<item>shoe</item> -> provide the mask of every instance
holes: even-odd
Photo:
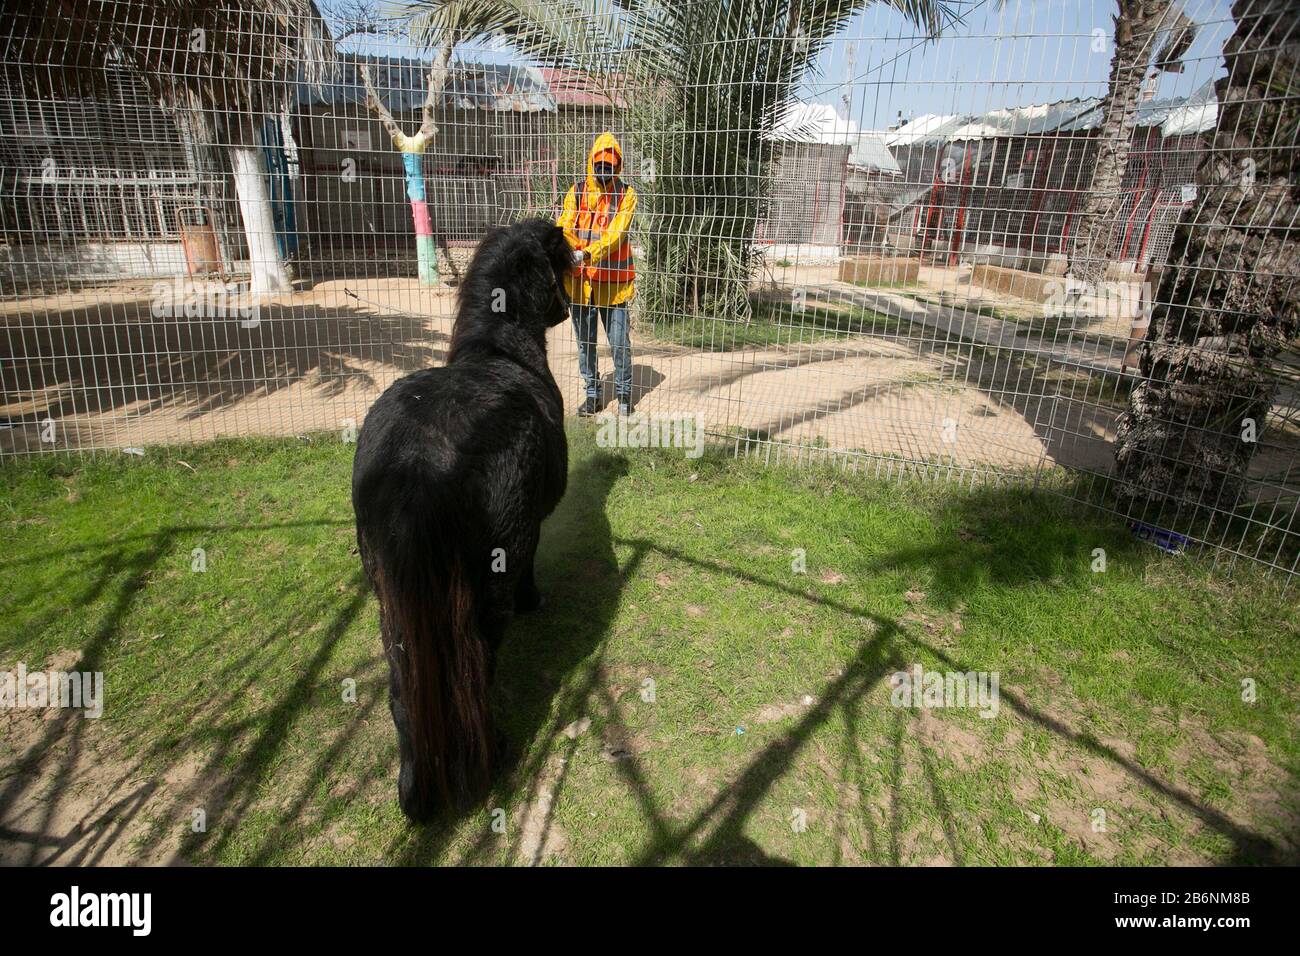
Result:
[[[579,417],[592,417],[597,415],[600,410],[600,403],[598,399],[593,397],[588,397],[579,409],[577,413]]]
[[[627,417],[631,415],[633,410],[633,406],[630,399],[620,399],[618,403],[618,412],[620,416]]]

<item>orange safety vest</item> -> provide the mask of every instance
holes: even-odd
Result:
[[[583,247],[598,240],[618,212],[626,188],[616,179],[611,193],[612,206],[603,193],[597,200],[595,208],[588,208],[585,183],[581,181],[575,182],[577,209],[575,232]],[[626,233],[603,261],[585,266],[584,272],[588,281],[595,283],[624,283],[633,281],[635,274],[630,240]]]

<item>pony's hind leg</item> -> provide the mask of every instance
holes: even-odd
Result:
[[[520,574],[516,583],[513,599],[515,613],[525,614],[542,609],[546,604],[545,598],[536,585],[534,573],[535,557],[538,544],[539,534],[535,532],[530,535],[523,550],[525,555]]]

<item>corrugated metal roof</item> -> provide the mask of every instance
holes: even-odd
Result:
[[[591,76],[575,70],[542,67],[539,72],[555,102],[560,106],[626,107],[625,96],[622,91],[616,90],[612,97],[602,92],[599,86]],[[611,78],[611,84],[617,86],[621,79],[616,76]]]
[[[1081,117],[1094,109],[1101,100],[1068,100],[1055,103],[1008,109],[995,110],[971,119],[951,132],[947,138],[953,140],[985,139],[1009,136],[1036,135],[1071,128]]]
[[[902,175],[902,169],[888,148],[883,134],[872,132],[865,132],[859,134],[851,149],[850,164],[868,167],[896,175]]]
[[[1171,110],[1161,123],[1161,132],[1165,137],[1212,131],[1218,126],[1218,109],[1217,94],[1214,81],[1209,81],[1194,92],[1179,106]]]
[[[882,133],[861,131],[854,122],[840,116],[833,106],[827,104],[807,103],[795,103],[783,110],[781,120],[773,127],[771,139],[795,142],[809,142],[849,146],[849,161],[851,165],[874,169],[890,174],[901,175],[902,169],[887,148]]]
[[[387,109],[394,114],[419,110],[425,101],[429,62],[417,60],[350,55],[343,58],[338,80],[318,88],[304,82],[298,83],[297,102],[302,108],[366,103],[366,89],[357,64],[360,59],[368,61],[375,88]],[[442,97],[444,107],[522,112],[555,111],[556,103],[539,71],[531,67],[510,64],[458,63],[452,65]]]
[[[1100,127],[1103,115],[1103,99],[1094,97],[1008,109],[1002,109],[974,115],[924,115],[904,125],[885,139],[889,147],[1053,133],[1089,131]],[[1217,103],[1212,83],[1207,83],[1190,96],[1148,101],[1138,105],[1135,125],[1142,127],[1160,126],[1165,136],[1204,132],[1214,128],[1217,118]]]
[[[961,114],[924,114],[910,121],[891,133],[886,134],[885,142],[887,146],[905,146],[923,142],[937,142],[946,141],[948,133],[957,128],[967,121],[968,117]]]
[[[1140,127],[1160,126],[1163,135],[1167,136],[1203,132],[1213,129],[1217,121],[1217,99],[1212,82],[1205,84],[1188,97],[1176,97],[1140,103],[1137,108],[1136,125]],[[1091,108],[1071,121],[1060,126],[1059,130],[1070,132],[1100,128],[1103,117],[1102,99],[1089,100]]]

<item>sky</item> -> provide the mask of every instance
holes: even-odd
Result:
[[[948,0],[962,12],[962,23],[951,25],[937,41],[926,38],[894,8],[884,3],[868,3],[831,39],[797,90],[800,100],[831,105],[860,129],[886,129],[902,117],[909,120],[925,114],[967,114],[1104,94],[1109,69],[1115,0],[962,0]],[[1229,0],[1181,0],[1187,13],[1202,26],[1197,38],[1183,60],[1183,74],[1161,74],[1156,97],[1186,96],[1223,73],[1222,45],[1233,29]],[[525,62],[499,41],[459,46],[457,57],[478,62]],[[353,40],[348,48],[376,53],[397,52],[383,42]],[[320,6],[328,19],[342,0],[322,0]]]
[[[800,99],[830,104],[864,129],[880,129],[895,121],[900,110],[906,119],[926,114],[972,113],[1104,94],[1110,64],[1115,0],[1007,0],[1001,7],[993,0],[978,0],[964,5],[963,23],[949,28],[937,42],[926,39],[898,12],[882,4],[869,4],[840,31],[817,63],[817,75],[804,80]],[[1184,96],[1223,73],[1221,47],[1233,28],[1228,0],[1185,0],[1184,9],[1202,28],[1184,59],[1184,74],[1162,74],[1156,97]]]

